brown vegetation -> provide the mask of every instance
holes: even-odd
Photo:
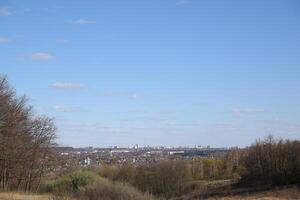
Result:
[[[58,200],[70,198],[80,200],[112,200],[116,199],[129,200],[149,200],[153,199],[150,195],[146,195],[139,191],[135,188],[125,183],[113,182],[101,177],[97,174],[93,172],[86,170],[75,170],[65,174],[61,176],[57,179],[49,182],[44,186],[44,192],[51,193],[54,200]]]
[[[0,77],[0,189],[4,191],[13,190],[18,190],[31,191],[38,188],[41,178],[48,166],[50,158],[51,148],[54,144],[55,134],[55,127],[52,120],[46,117],[34,117],[31,107],[27,105],[26,97],[17,97],[15,91],[9,85],[6,77]]]
[[[102,166],[99,172],[100,176],[105,177],[113,181],[129,183],[142,191],[153,194],[157,196],[169,198],[169,197],[181,195],[183,193],[193,190],[193,184],[189,184],[196,180],[215,180],[222,179],[225,177],[232,177],[232,173],[227,173],[225,162],[221,160],[205,158],[207,159],[204,159],[168,161],[163,161],[155,163],[138,166],[131,165],[119,166]]]
[[[232,191],[231,184],[238,191],[250,191],[259,189],[268,189],[274,185],[299,184],[300,162],[300,141],[276,140],[269,136],[266,140],[260,141],[246,149],[232,148],[225,158],[195,158],[190,160],[164,161],[145,165],[137,166],[128,165],[124,166],[104,166],[100,168],[100,175],[114,181],[125,182],[130,184],[142,191],[150,193],[160,197],[168,198],[185,194],[197,191],[201,191],[207,196],[215,193],[219,193],[221,187],[221,194],[226,195],[226,190]]]
[[[275,140],[271,135],[265,139],[257,142],[246,150],[243,158],[243,162],[246,168],[245,172],[242,175],[242,182],[246,184],[271,184],[275,185],[300,184],[300,141],[281,140]]]

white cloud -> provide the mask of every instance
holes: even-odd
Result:
[[[0,7],[0,16],[9,16],[13,14],[5,7]]]
[[[232,113],[233,113],[237,115],[244,115],[249,114],[262,113],[266,111],[265,109],[255,108],[234,108],[236,109],[232,109]]]
[[[78,112],[82,110],[78,107],[70,107],[58,105],[56,105],[55,107],[54,105],[54,109],[57,111],[62,112]]]
[[[77,24],[81,25],[86,24],[95,24],[96,22],[97,21],[82,19],[77,19],[79,20],[74,20],[70,22],[73,24]]]
[[[62,82],[57,82],[50,85],[53,88],[60,89],[69,90],[84,89],[85,87],[85,85],[81,84],[72,83]]]
[[[31,59],[34,60],[50,60],[54,58],[53,56],[47,53],[43,52],[36,52],[38,53],[34,53],[31,55]]]
[[[7,38],[3,37],[0,36],[0,44],[7,43],[11,41]]]

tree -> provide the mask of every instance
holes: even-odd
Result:
[[[249,183],[254,182],[258,182],[278,185],[287,184],[299,183],[300,177],[300,142],[296,140],[295,141],[285,140],[280,139],[276,141],[272,136],[268,136],[263,140],[259,140],[254,144],[247,149],[244,161],[246,169],[246,173],[242,175],[243,181]]]
[[[52,147],[55,146],[56,130],[52,119],[45,117],[35,117],[32,111],[32,107],[27,105],[27,100],[26,96],[18,97],[15,92],[14,89],[10,86],[6,77],[0,76],[0,188],[5,191],[12,189],[17,189],[29,191],[32,190],[32,184],[38,182],[43,174],[49,160]],[[37,187],[40,184],[36,184]]]

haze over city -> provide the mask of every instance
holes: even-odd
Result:
[[[126,147],[135,144],[142,146],[181,146],[208,145],[216,147],[238,146],[243,147],[249,145],[257,139],[271,134],[278,138],[299,139],[300,125],[300,55],[300,25],[299,2],[295,0],[262,0],[242,1],[235,0],[221,1],[214,0],[206,1],[194,0],[132,1],[32,1],[0,0],[0,73],[6,75],[19,94],[27,94],[36,112],[55,118],[59,145],[81,147],[89,146],[104,147],[117,145]]]

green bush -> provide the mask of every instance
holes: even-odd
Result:
[[[53,194],[52,199],[63,199],[74,198],[80,200],[120,200],[144,200],[153,199],[149,196],[144,195],[136,189],[131,186],[124,184],[116,182],[115,183],[99,176],[98,174],[90,171],[84,170],[76,170],[65,174],[61,176],[56,180],[46,183],[46,191]]]
[[[85,190],[85,188],[96,183],[99,184],[108,184],[105,182],[109,182],[107,180],[102,178],[98,175],[95,173],[89,171],[83,170],[76,170],[71,172],[70,172],[63,175],[56,180],[48,182],[46,185],[46,191],[49,192],[57,194],[72,194]]]

